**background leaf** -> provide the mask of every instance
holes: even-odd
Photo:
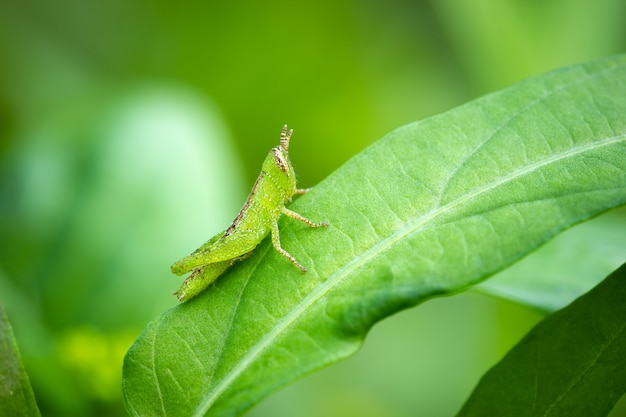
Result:
[[[495,415],[504,417],[508,416],[585,417],[606,416],[626,390],[626,287],[626,263],[595,288],[564,309],[550,316],[537,325],[506,357],[485,375],[461,411],[459,417]]]
[[[364,151],[290,207],[316,221],[327,220],[332,226],[327,230],[311,230],[285,219],[281,221],[283,246],[310,269],[306,276],[299,273],[264,241],[247,261],[238,265],[201,296],[163,314],[149,325],[126,355],[123,382],[127,407],[135,415],[236,415],[273,390],[298,377],[347,356],[357,350],[371,325],[388,315],[433,296],[458,291],[507,266],[565,228],[626,201],[626,120],[626,56],[587,63],[537,77],[449,112],[400,128]]]
[[[3,307],[0,305],[0,415],[4,416],[23,417],[41,416],[40,415],[30,384],[28,376],[22,364],[18,348],[9,322]]]
[[[30,376],[43,415],[61,417],[124,413],[120,384],[123,356],[147,320],[176,303],[171,294],[176,285],[168,268],[174,253],[184,254],[180,247],[190,246],[230,220],[246,194],[236,158],[219,112],[211,102],[186,89],[147,85],[132,91],[113,90],[102,95],[97,104],[84,102],[59,105],[55,117],[33,126],[26,136],[25,145],[0,162],[0,238],[4,243],[0,252],[0,301],[9,312],[26,366],[33,370]],[[70,123],[76,113],[89,114],[88,120],[78,124]],[[206,219],[201,230],[192,219],[199,217]],[[137,303],[136,296],[141,293],[151,302]],[[194,204],[176,196],[194,195]],[[226,168],[231,169],[227,178],[221,175]]]

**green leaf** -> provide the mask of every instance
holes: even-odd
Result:
[[[123,386],[127,408],[134,415],[232,416],[240,414],[273,390],[308,373],[355,353],[372,325],[384,317],[437,295],[460,291],[516,261],[564,229],[626,201],[626,56],[587,63],[536,77],[443,114],[395,130],[347,163],[290,207],[310,218],[331,223],[327,230],[313,230],[284,217],[280,223],[282,245],[310,270],[304,275],[263,241],[249,259],[235,266],[198,298],[168,311],[150,323],[125,357]],[[292,153],[297,154],[297,137],[293,136]]]
[[[41,416],[36,403],[35,398],[30,385],[29,379],[22,364],[17,344],[14,338],[11,326],[4,310],[0,305],[0,415],[16,417],[25,416]]]
[[[626,391],[626,290],[626,263],[595,288],[563,309],[543,320],[508,353],[505,358],[486,374],[458,415],[460,417],[483,416],[551,416],[583,417],[606,416],[615,404]]]
[[[566,231],[547,243],[535,253],[503,271],[487,281],[480,283],[476,288],[485,292],[546,311],[551,312],[564,307],[599,283],[601,279],[619,267],[626,259],[626,232],[626,207],[609,212],[597,218]],[[583,264],[579,259],[586,259]]]

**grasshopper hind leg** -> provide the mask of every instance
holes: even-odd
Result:
[[[303,272],[307,272],[307,269],[298,262],[294,257],[281,247],[280,243],[280,239],[279,230],[277,222],[273,222],[271,229],[271,237],[272,243],[275,249],[281,254],[289,260],[298,268]]]

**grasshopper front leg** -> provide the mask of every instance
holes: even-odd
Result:
[[[322,227],[326,227],[330,225],[326,222],[313,222],[298,213],[291,210],[283,206],[281,210],[281,212],[287,216],[296,220],[298,220],[306,224],[310,227],[315,227],[313,228]]]

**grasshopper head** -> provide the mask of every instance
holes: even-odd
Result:
[[[294,171],[288,153],[289,141],[292,134],[292,130],[287,130],[286,124],[281,131],[280,144],[272,149],[263,164],[262,170],[273,179],[271,182],[273,188],[277,188],[283,191],[286,196],[291,197],[295,191],[296,187],[296,180]]]
[[[272,152],[274,156],[274,161],[277,167],[284,173],[289,175],[291,169],[291,165],[289,159],[288,152],[289,142],[293,132],[293,129],[287,130],[288,128],[285,123],[281,132],[280,141],[280,145],[272,149]]]

